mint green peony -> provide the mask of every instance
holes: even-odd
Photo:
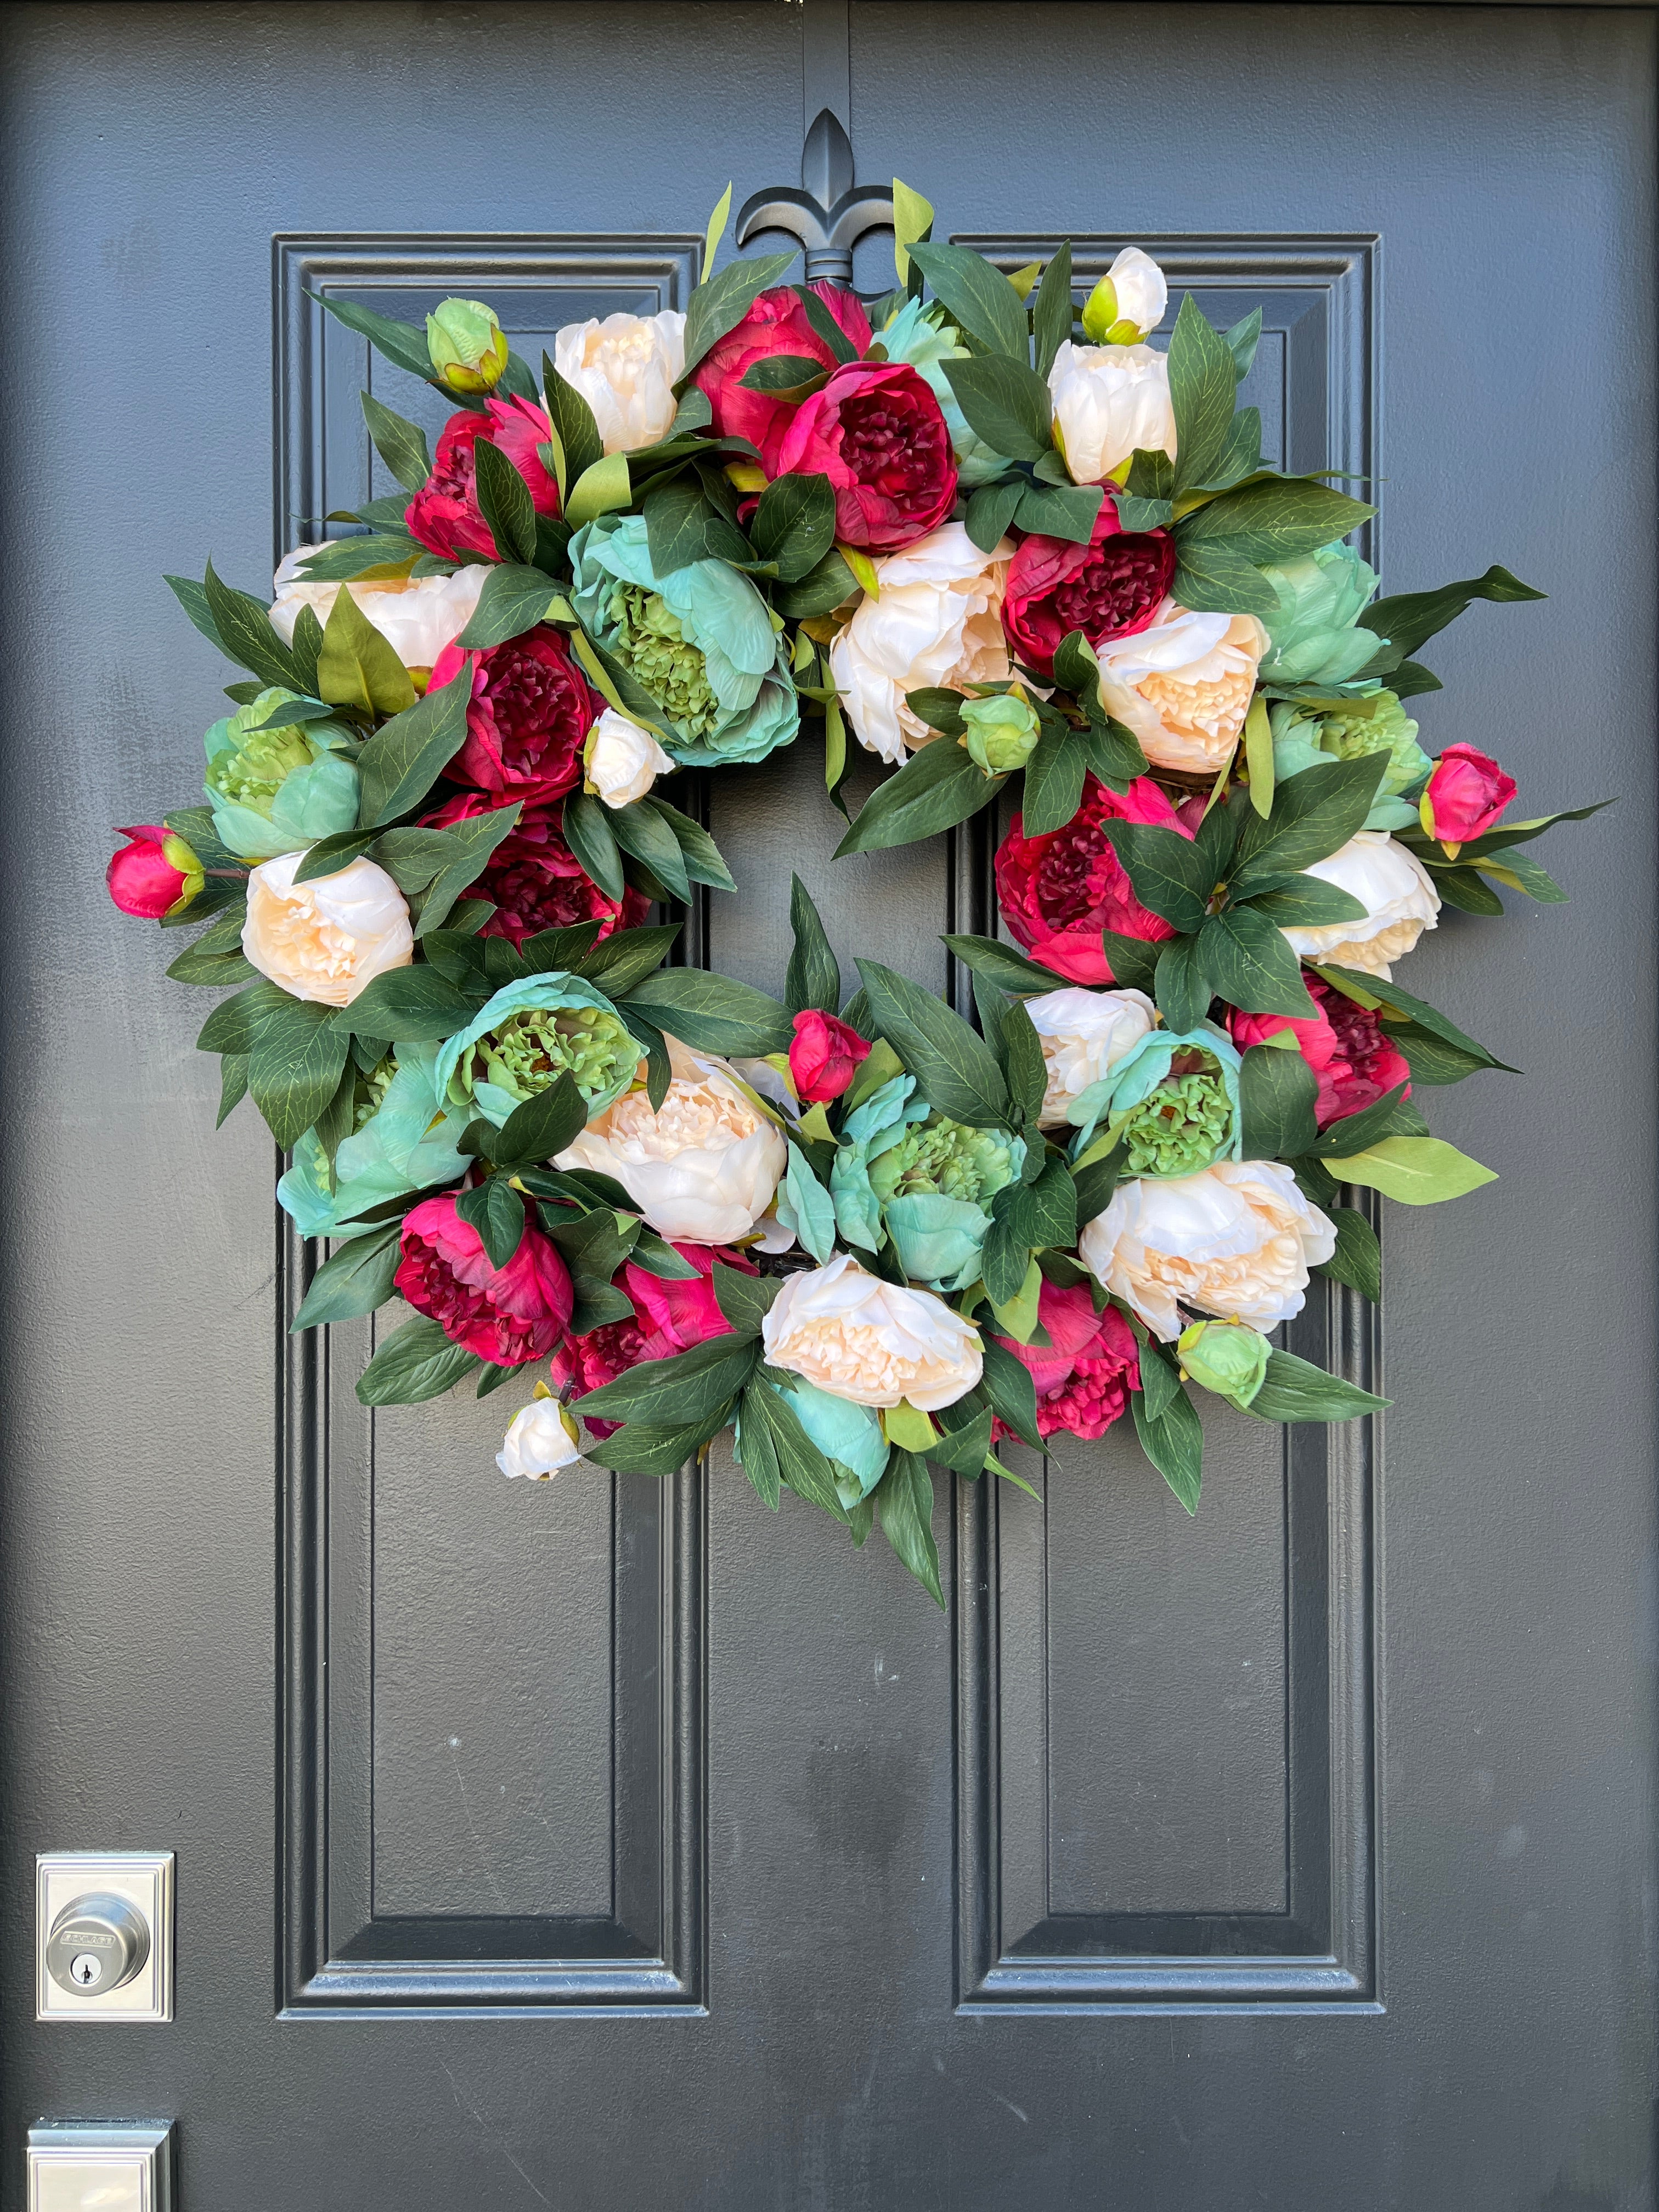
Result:
[[[1364,827],[1371,830],[1409,828],[1417,822],[1417,811],[1400,796],[1427,776],[1433,764],[1418,743],[1419,726],[1392,691],[1382,690],[1324,702],[1278,702],[1271,710],[1276,783],[1330,758],[1351,759],[1382,751],[1390,759]]]
[[[787,647],[753,581],[721,560],[697,560],[659,582],[652,566],[644,518],[611,514],[583,526],[570,541],[574,605],[586,630],[625,665],[659,704],[674,737],[668,748],[680,765],[714,766],[758,761],[795,738],[799,708],[790,673]]]
[[[434,1070],[440,1047],[434,1042],[397,1044],[368,1076],[359,1076],[353,1133],[339,1144],[331,1169],[316,1133],[308,1131],[294,1146],[293,1164],[277,1183],[277,1198],[305,1237],[350,1238],[372,1225],[352,1218],[382,1200],[458,1180],[471,1163],[453,1147],[471,1114],[447,1112],[441,1107]]]
[[[939,402],[957,461],[960,484],[969,491],[1003,475],[1011,467],[1007,459],[986,444],[968,424],[941,365],[945,361],[966,357],[969,351],[936,301],[925,305],[913,299],[906,301],[891,317],[878,337],[890,361],[908,362],[928,385]]]
[[[283,706],[301,696],[273,686],[210,728],[204,739],[208,764],[204,787],[222,844],[241,858],[258,861],[296,851],[323,837],[356,827],[359,807],[359,775],[349,755],[355,742],[343,725],[329,719],[261,729]]]
[[[873,1491],[885,1470],[890,1452],[878,1413],[870,1407],[836,1396],[805,1379],[795,1377],[792,1389],[770,1382],[763,1370],[762,1381],[788,1402],[811,1442],[831,1461],[838,1494],[843,1505],[850,1509]],[[738,1438],[741,1442],[741,1408],[738,1416]]]
[[[966,750],[988,776],[1008,774],[1024,767],[1036,749],[1042,732],[1038,719],[1028,698],[1018,691],[964,700],[960,713],[967,727]]]
[[[1115,1141],[1127,1143],[1124,1175],[1179,1177],[1194,1173],[1220,1159],[1236,1159],[1241,1156],[1242,1135],[1238,1109],[1239,1054],[1225,1034],[1206,1024],[1182,1035],[1156,1029],[1127,1055],[1114,1072],[1107,1129]]]
[[[846,1242],[873,1253],[890,1241],[908,1279],[938,1290],[959,1289],[975,1279],[990,1219],[989,1204],[998,1191],[1018,1179],[1026,1157],[1024,1140],[1002,1131],[969,1127],[937,1114],[913,1096],[914,1078],[894,1077],[848,1118],[830,1178],[838,1229]]]
[[[1355,624],[1376,590],[1376,574],[1348,546],[1335,544],[1291,562],[1263,567],[1262,573],[1278,594],[1279,611],[1263,618],[1270,639],[1270,649],[1259,665],[1261,680],[1273,684],[1340,684],[1354,678],[1375,656],[1383,640]]]
[[[440,1097],[459,1111],[469,1106],[499,1128],[520,1104],[549,1087],[566,1071],[571,1073],[592,1115],[602,1111],[629,1089],[641,1058],[640,1047],[608,1000],[585,981],[562,972],[529,976],[498,990],[468,1027],[444,1042],[439,1050],[434,1073]]]

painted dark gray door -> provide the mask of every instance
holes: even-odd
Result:
[[[1495,1188],[1444,1212],[1390,1212],[1379,1331],[1343,1305],[1306,1323],[1396,1396],[1378,1432],[1302,1442],[1226,1417],[1189,1523],[1131,1446],[1073,1451],[1042,1504],[966,1486],[939,1513],[953,1578],[947,1619],[877,1546],[857,1556],[806,1507],[762,1511],[729,1461],[662,1486],[597,1479],[521,1494],[493,1466],[494,1403],[447,1402],[382,1416],[372,1431],[350,1393],[362,1341],[290,1351],[291,1252],[277,1236],[259,1124],[240,1115],[217,1139],[197,994],[162,982],[155,941],[103,901],[108,825],[146,817],[157,793],[184,801],[225,672],[177,615],[161,569],[258,583],[293,520],[356,502],[368,453],[353,404],[366,363],[304,295],[325,290],[407,313],[436,292],[483,295],[524,340],[611,306],[684,304],[699,232],[729,175],[739,195],[795,173],[803,120],[803,56],[823,96],[846,100],[848,44],[830,0],[696,6],[36,6],[9,20],[3,995],[7,1213],[3,2205],[21,2203],[21,2129],[40,2116],[179,2120],[185,2212],[676,2206],[1629,2212],[1653,2203],[1653,19],[1649,10],[852,4],[849,94],[860,174],[924,187],[949,232],[1023,262],[1070,234],[1081,274],[1133,238],[1223,321],[1261,299],[1267,331],[1250,395],[1275,457],[1380,477],[1375,556],[1393,590],[1510,565],[1552,595],[1534,611],[1478,610],[1452,637],[1429,728],[1500,752],[1540,807],[1622,793],[1550,856],[1574,896],[1499,927],[1455,916],[1415,956],[1423,988],[1528,1072],[1444,1093],[1443,1132],[1501,1170]],[[694,951],[726,972],[775,988],[782,973],[788,870],[808,878],[844,958],[862,950],[951,989],[939,933],[988,919],[988,845],[828,864],[836,834],[811,750],[733,776],[708,795],[741,890],[711,904]],[[174,1848],[179,1855],[178,2019],[149,2028],[33,2024],[28,1899],[40,1848]]]

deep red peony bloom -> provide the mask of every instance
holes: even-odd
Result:
[[[1003,611],[1004,629],[1014,651],[1036,674],[1051,676],[1054,652],[1066,634],[1080,629],[1093,644],[1146,629],[1167,595],[1176,565],[1176,542],[1168,532],[1125,532],[1120,526],[1115,501],[1106,494],[1087,545],[1038,535],[1024,538],[1010,562]]]
[[[165,856],[164,842],[174,842],[176,850],[181,843],[161,823],[118,828],[115,833],[130,842],[112,856],[106,869],[106,886],[112,901],[123,913],[139,918],[159,920],[179,900],[191,879]],[[201,879],[199,873],[194,878],[199,889]]]
[[[801,473],[826,475],[836,493],[837,539],[876,553],[897,550],[927,534],[948,517],[956,495],[957,473],[947,426],[934,394],[914,368],[903,363],[850,363],[836,369],[826,386],[800,405],[779,443],[770,474]]]
[[[849,1025],[816,1009],[805,1009],[793,1017],[794,1036],[788,1052],[788,1065],[798,1096],[804,1103],[827,1103],[839,1097],[852,1084],[858,1066],[870,1055],[871,1044]]]
[[[550,438],[550,428],[546,414],[532,402],[513,396],[489,398],[483,413],[465,410],[453,416],[440,437],[432,471],[426,484],[412,496],[405,511],[406,526],[418,541],[441,557],[457,561],[465,553],[477,553],[492,561],[507,557],[499,551],[477,501],[475,446],[480,436],[497,447],[526,483],[536,514],[554,516],[561,511],[557,481],[539,459],[536,448]]]
[[[643,922],[650,901],[629,886],[618,903],[587,877],[562,835],[562,805],[527,805],[515,827],[490,855],[481,875],[465,895],[492,901],[497,908],[479,933],[508,939],[516,946],[543,930],[599,920],[600,939]],[[423,826],[443,828],[512,802],[491,795],[465,792],[422,819]]]
[[[1287,1030],[1295,1035],[1301,1054],[1318,1078],[1316,1119],[1320,1127],[1364,1109],[1403,1083],[1409,1097],[1409,1063],[1381,1028],[1376,1014],[1363,1008],[1320,977],[1304,969],[1304,981],[1321,1011],[1311,1019],[1229,1010],[1231,1038],[1241,1052]]]
[[[718,1305],[711,1279],[714,1261],[747,1273],[758,1273],[753,1263],[732,1249],[676,1243],[673,1249],[698,1270],[698,1280],[673,1280],[656,1276],[631,1261],[625,1263],[613,1280],[633,1300],[635,1316],[564,1340],[553,1354],[550,1376],[556,1391],[578,1400],[641,1362],[666,1358],[714,1336],[731,1333],[731,1324]],[[594,1419],[590,1425],[597,1435],[610,1435],[618,1424]]]
[[[1133,1332],[1121,1313],[1110,1305],[1097,1315],[1086,1285],[1061,1288],[1044,1279],[1039,1291],[1038,1321],[1051,1340],[1048,1348],[1024,1345],[1005,1336],[997,1339],[1030,1370],[1036,1392],[1038,1432],[1046,1437],[1060,1431],[1086,1439],[1097,1438],[1126,1412],[1130,1391],[1139,1385],[1138,1352]],[[1000,1437],[1009,1433],[999,1420],[995,1432]]]
[[[996,857],[996,883],[1000,908],[1014,937],[1034,959],[1075,981],[1095,985],[1113,981],[1101,939],[1103,929],[1155,942],[1175,935],[1172,925],[1140,905],[1101,824],[1112,817],[1154,823],[1190,836],[1191,830],[1151,777],[1139,778],[1121,798],[1091,775],[1086,777],[1081,805],[1071,822],[1055,832],[1027,838],[1018,814]]]
[[[783,472],[775,466],[777,447],[799,404],[744,387],[740,380],[757,361],[782,355],[809,360],[821,368],[833,369],[837,364],[830,345],[814,329],[799,295],[788,286],[763,291],[740,322],[710,349],[691,379],[710,398],[714,428],[720,434],[745,437],[761,451],[769,475]],[[855,294],[824,281],[810,286],[860,356],[872,343],[871,325]]]
[[[555,1244],[527,1220],[517,1252],[504,1268],[495,1268],[477,1231],[460,1218],[454,1196],[447,1194],[425,1200],[406,1216],[401,1235],[402,1260],[393,1279],[398,1291],[415,1310],[437,1321],[447,1336],[494,1364],[512,1367],[548,1355],[568,1323],[573,1304],[572,1280]]]
[[[1432,826],[1431,834],[1443,842],[1462,842],[1478,837],[1493,826],[1516,795],[1517,785],[1492,759],[1466,743],[1448,745],[1437,759],[1425,787],[1425,796]]]
[[[599,705],[571,656],[562,632],[544,624],[501,645],[467,653],[453,642],[443,649],[433,668],[428,690],[439,689],[458,676],[469,660],[472,669],[466,740],[445,772],[451,780],[510,799],[544,800],[562,796],[580,781],[582,749]]]

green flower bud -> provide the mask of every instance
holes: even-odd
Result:
[[[507,366],[509,343],[492,309],[481,303],[451,297],[427,319],[428,355],[436,379],[453,392],[479,394],[492,391]]]
[[[1249,1407],[1265,1381],[1270,1348],[1265,1336],[1245,1324],[1211,1321],[1193,1323],[1182,1331],[1176,1347],[1184,1374],[1206,1389],[1243,1407]]]
[[[1082,321],[1085,334],[1091,343],[1097,345],[1117,342],[1108,335],[1119,320],[1116,289],[1109,276],[1102,276],[1083,308]]]
[[[1212,1164],[1232,1135],[1234,1103],[1219,1064],[1210,1060],[1180,1073],[1174,1070],[1124,1115],[1117,1133],[1128,1147],[1124,1176],[1185,1176]],[[1209,1057],[1188,1052],[1179,1056],[1185,1064]]]
[[[661,594],[633,583],[617,583],[611,596],[605,616],[617,632],[611,648],[689,738],[702,739],[721,720],[722,709],[708,679],[704,653],[685,638],[682,623],[669,609]]]
[[[1263,680],[1287,684],[1337,684],[1352,679],[1376,654],[1382,641],[1372,631],[1355,627],[1378,584],[1376,574],[1349,546],[1327,545],[1308,556],[1262,568],[1279,600],[1278,611],[1263,618],[1271,646],[1258,671]]]
[[[1036,746],[1041,734],[1038,719],[1030,703],[1022,692],[1013,692],[965,700],[960,713],[968,730],[963,743],[972,759],[988,776],[1006,774],[1024,767]]]

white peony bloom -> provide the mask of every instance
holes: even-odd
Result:
[[[1153,767],[1214,775],[1232,752],[1249,708],[1258,664],[1268,644],[1266,630],[1254,616],[1188,611],[1170,598],[1147,629],[1120,640],[1108,640],[1097,647],[1101,696],[1108,712],[1132,729]]]
[[[835,1396],[875,1407],[894,1407],[903,1399],[927,1412],[952,1404],[978,1383],[983,1369],[979,1333],[969,1323],[933,1293],[888,1283],[862,1269],[844,1253],[823,1267],[788,1277],[762,1324],[766,1358],[773,1365],[799,1376]]]
[[[655,444],[667,434],[678,409],[672,387],[684,368],[684,313],[670,310],[648,318],[622,313],[564,326],[555,335],[554,363],[559,375],[581,394],[593,412],[606,453],[636,450]]]
[[[559,1168],[586,1168],[610,1176],[623,1186],[651,1227],[669,1239],[720,1244],[747,1236],[767,1212],[787,1163],[787,1143],[778,1127],[746,1098],[727,1063],[714,1056],[695,1054],[671,1037],[672,1079],[659,1114],[653,1112],[644,1087],[629,1091],[594,1119],[553,1164]]]
[[[1137,449],[1162,450],[1175,458],[1176,433],[1169,387],[1167,356],[1143,343],[1079,347],[1068,340],[1060,344],[1048,376],[1055,429],[1073,480],[1079,483],[1100,483],[1128,461]]]
[[[503,1449],[496,1456],[496,1463],[505,1475],[545,1481],[581,1458],[580,1444],[573,1423],[556,1399],[550,1395],[538,1398],[518,1413],[507,1431]]]
[[[875,562],[880,596],[866,596],[830,647],[830,669],[855,732],[862,745],[892,764],[937,735],[904,704],[905,694],[915,690],[1007,681],[1012,672],[1000,616],[1012,544],[1003,540],[988,556],[975,544],[961,523],[947,523],[899,552]]]
[[[371,625],[387,639],[407,670],[429,672],[445,648],[465,629],[476,608],[490,568],[486,563],[463,567],[452,574],[380,581],[307,581],[301,564],[319,548],[299,547],[286,556],[275,573],[271,624],[285,644],[291,645],[301,608],[309,605],[325,627],[340,590],[345,588]]]
[[[251,872],[242,944],[246,958],[262,974],[299,999],[342,1006],[350,1003],[376,975],[412,963],[414,942],[408,908],[392,878],[368,859],[358,858],[337,872],[295,886],[293,879],[304,854],[293,853],[264,861]]]
[[[1430,873],[1415,855],[1383,832],[1362,830],[1328,859],[1310,864],[1304,871],[1347,892],[1367,908],[1366,919],[1314,927],[1287,928],[1283,933],[1294,951],[1304,959],[1354,969],[1388,980],[1392,963],[1411,950],[1425,931],[1435,928],[1441,901]]]
[[[1024,1002],[1042,1047],[1048,1079],[1038,1126],[1051,1129],[1085,1117],[1072,1111],[1079,1101],[1157,1024],[1154,1002],[1141,991],[1128,989],[1097,990],[1074,987],[1053,991]]]
[[[604,803],[615,810],[647,796],[659,775],[672,771],[677,764],[648,730],[608,706],[591,730],[585,750],[586,775]]]
[[[1173,1341],[1185,1326],[1177,1303],[1222,1319],[1243,1321],[1263,1332],[1301,1311],[1311,1267],[1332,1258],[1336,1231],[1325,1215],[1304,1197],[1289,1167],[1273,1161],[1223,1161],[1186,1178],[1139,1178],[1120,1184],[1106,1210],[1085,1226],[1079,1243],[1079,1257],[1101,1284],[1122,1299],[1161,1341]]]

